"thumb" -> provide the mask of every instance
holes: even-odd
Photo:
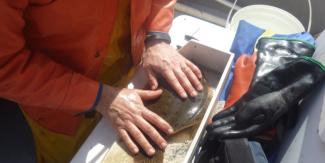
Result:
[[[158,80],[157,82],[156,74],[151,70],[147,70],[148,79],[149,81],[150,89],[154,90],[157,89],[158,85]]]
[[[160,97],[163,91],[161,89],[155,90],[141,90],[137,89],[136,91],[143,101],[144,100],[152,100],[157,98]]]

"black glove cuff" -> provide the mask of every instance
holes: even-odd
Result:
[[[153,40],[160,40],[165,42],[169,44],[171,43],[171,39],[168,33],[160,32],[149,32],[146,36],[145,43],[147,43]]]
[[[305,57],[300,57],[306,60],[319,66],[323,71],[324,73],[325,71],[325,65],[319,61],[313,58],[304,56]]]

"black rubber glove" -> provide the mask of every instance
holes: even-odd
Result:
[[[207,127],[208,137],[211,139],[217,138],[221,139],[226,138],[232,138],[247,137],[255,135],[265,130],[273,124],[290,109],[296,109],[291,106],[296,106],[311,90],[315,85],[321,82],[322,84],[325,76],[325,70],[324,66],[311,58],[305,57],[303,58],[298,58],[292,59],[293,61],[285,63],[268,73],[262,76],[256,81],[251,86],[247,93],[231,107],[221,112],[213,117],[213,123]]]
[[[274,38],[270,37],[272,38],[261,38],[258,42],[256,46],[256,49],[258,49],[257,53],[256,68],[254,78],[252,82],[252,86],[257,81],[263,76],[283,64],[290,62],[296,58],[305,56],[310,57],[312,56],[315,50],[315,47],[309,43],[303,42],[299,40],[287,39],[282,39]]]

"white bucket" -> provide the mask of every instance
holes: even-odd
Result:
[[[250,23],[261,28],[266,29],[270,29],[274,32],[278,34],[290,34],[294,33],[305,32],[305,29],[301,22],[294,16],[288,12],[279,8],[271,6],[265,5],[252,5],[243,8],[237,11],[232,18],[230,24],[230,29],[236,31],[240,20],[245,20]]]

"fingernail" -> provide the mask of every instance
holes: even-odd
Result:
[[[134,154],[136,154],[140,151],[136,148],[131,149],[133,150]]]
[[[197,96],[197,92],[196,91],[192,91],[191,94],[191,96]]]
[[[161,143],[161,148],[164,149],[167,147],[167,143],[166,142],[162,142],[164,143]]]
[[[173,129],[168,129],[168,133],[171,134],[174,132]]]
[[[151,148],[148,152],[148,155],[153,155],[155,152],[155,150]]]
[[[181,96],[184,98],[187,98],[188,97],[186,93],[184,92],[182,94],[181,92]]]
[[[199,85],[197,89],[200,91],[204,90],[203,89],[202,85]]]

